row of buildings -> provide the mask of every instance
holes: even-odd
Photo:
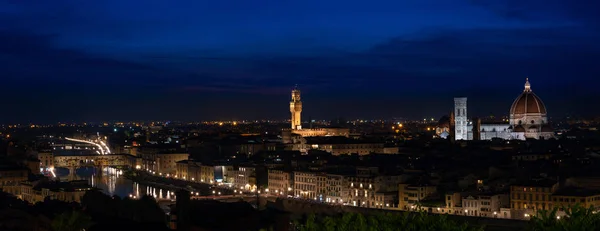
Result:
[[[559,209],[559,216],[565,216],[564,209],[569,206],[579,205],[586,207],[600,208],[600,178],[571,178],[561,181],[554,179],[538,178],[525,181],[517,180],[491,180],[470,175],[463,177],[453,184],[460,186],[449,189],[449,184],[420,171],[405,171],[400,174],[386,174],[377,167],[355,167],[352,172],[338,173],[320,170],[285,170],[257,165],[251,166],[212,166],[189,160],[177,162],[177,171],[174,177],[190,181],[228,185],[236,189],[260,192],[271,196],[290,197],[322,203],[370,208],[404,210],[423,210],[433,213],[512,219],[528,219],[542,210]]]
[[[91,190],[91,186],[85,181],[75,181],[63,182],[50,180],[39,175],[40,171],[39,165],[39,161],[27,161],[28,165],[20,165],[7,161],[0,161],[0,191],[12,194],[18,198],[33,204],[43,201],[48,198],[68,202],[80,202],[86,191]],[[37,162],[37,165],[32,164]]]

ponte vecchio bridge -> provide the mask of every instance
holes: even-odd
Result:
[[[40,159],[44,168],[67,168],[69,171],[69,178],[74,177],[76,169],[83,167],[94,167],[101,170],[105,167],[127,167],[134,168],[141,164],[139,158],[128,154],[112,154],[105,142],[101,140],[84,140],[64,137],[64,140],[80,144],[76,146],[74,144],[69,148],[62,148],[58,150],[54,148],[59,153],[40,153]],[[83,144],[86,147],[78,147]]]
[[[54,168],[67,168],[69,171],[69,177],[73,178],[75,174],[75,170],[82,167],[94,167],[101,170],[105,167],[120,167],[118,166],[134,168],[138,165],[136,157],[128,154],[108,154],[106,155],[61,155],[53,157]]]

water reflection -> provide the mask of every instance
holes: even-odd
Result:
[[[150,186],[146,186],[139,184],[136,182],[134,182],[134,188],[135,186],[134,194],[130,195],[131,197],[138,198],[141,196],[145,195],[149,195],[154,197],[155,198],[165,200],[173,200],[176,198],[175,193],[174,191],[167,190]]]
[[[171,200],[175,199],[175,192],[173,191],[145,185],[137,183],[122,176],[122,171],[113,168],[107,167],[103,169],[101,175],[98,169],[90,167],[86,168],[80,168],[76,170],[76,176],[77,180],[87,180],[90,185],[99,189],[106,194],[111,196],[115,195],[123,198],[127,197],[134,198],[139,198],[144,195],[149,195],[158,199]],[[59,168],[56,171],[57,178],[61,180],[67,180],[69,174],[68,170]]]

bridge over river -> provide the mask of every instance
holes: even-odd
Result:
[[[91,154],[89,155],[61,155],[53,157],[54,168],[65,168],[69,169],[69,177],[73,177],[76,169],[83,167],[94,167],[101,170],[105,167],[126,167],[133,168],[138,165],[139,160],[134,156],[126,154],[115,154],[95,155]]]

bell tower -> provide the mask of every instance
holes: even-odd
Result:
[[[454,117],[455,115],[455,140],[467,140],[468,138],[467,123],[467,99],[466,97],[462,97],[460,98],[454,98],[455,104]]]
[[[301,96],[300,89],[299,91],[297,86],[292,90],[291,95],[290,107],[291,117],[291,128],[294,130],[298,130],[302,129],[301,124],[301,120],[302,104],[300,96]]]

